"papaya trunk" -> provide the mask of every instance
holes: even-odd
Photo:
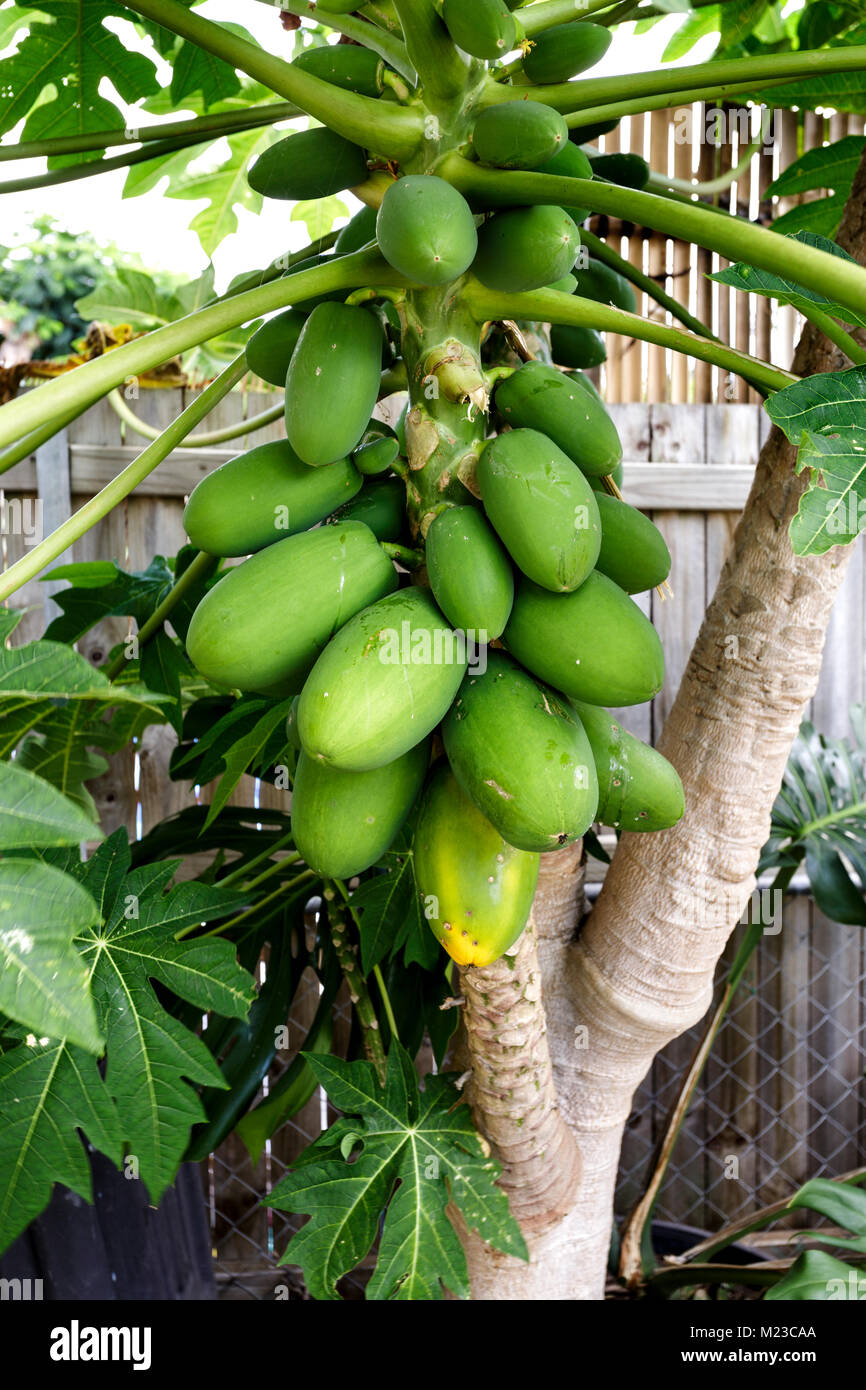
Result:
[[[583,1171],[574,1207],[558,1226],[531,1242],[533,1261],[527,1268],[492,1252],[478,1240],[467,1241],[474,1295],[482,1299],[599,1299],[603,1294],[621,1134],[637,1087],[659,1049],[703,1016],[710,1004],[715,964],[753,889],[759,852],[767,836],[772,805],[806,704],[816,689],[827,625],[850,551],[838,547],[822,557],[796,557],[787,530],[806,482],[794,472],[794,450],[775,428],[762,451],[751,491],[659,745],[683,778],[687,810],[683,821],[672,830],[647,836],[623,835],[598,903],[576,943],[574,882],[547,870],[537,901],[547,1031],[561,1111],[577,1140]],[[861,263],[866,259],[866,156],[857,172],[838,242]],[[838,369],[848,364],[813,324],[807,324],[795,356],[794,369],[800,376]],[[545,1160],[538,1158],[536,1180],[541,1181]],[[490,1121],[482,1111],[478,1119],[489,1133]]]

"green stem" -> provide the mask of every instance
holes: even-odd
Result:
[[[216,445],[256,431],[281,418],[286,410],[282,399],[278,404],[259,414],[220,429],[193,435],[182,441],[177,448],[201,448]],[[118,390],[113,390],[107,397],[109,403],[118,416],[133,430],[144,438],[155,439],[162,433],[159,429],[140,420],[129,407]]]
[[[281,884],[269,894],[254,905],[232,918],[201,934],[200,939],[218,935],[240,924],[259,913],[261,909],[277,899],[289,889],[293,889],[303,882],[317,877],[311,870],[307,870]],[[176,933],[175,940],[179,940],[197,930],[199,924],[193,924]]]
[[[725,191],[747,171],[754,156],[764,143],[764,136],[761,132],[749,145],[736,166],[713,179],[700,182],[652,173],[646,186],[650,189],[663,190],[671,189],[691,195],[706,196]]]
[[[389,1025],[392,1040],[400,1042],[396,1021],[380,965],[376,964],[373,971],[379,990],[385,1015]]]
[[[349,939],[348,924],[343,906],[338,900],[338,893],[346,894],[337,880],[325,880],[323,892],[325,911],[335,952],[348,988],[361,1030],[367,1057],[373,1063],[381,1085],[385,1084],[386,1060],[380,1027],[364,976],[361,971],[356,951]]]
[[[467,68],[430,0],[394,0],[394,8],[403,28],[409,57],[418,75],[419,82],[424,91],[427,107],[434,110],[439,103],[452,104],[466,86]]]
[[[424,551],[415,550],[396,543],[383,542],[380,547],[390,558],[402,562],[406,568],[412,570],[420,568],[424,562]]]
[[[155,21],[194,44],[205,52],[213,54],[249,75],[349,140],[398,160],[412,156],[423,138],[423,126],[420,116],[399,106],[340,89],[302,69],[270,54],[257,45],[187,9],[175,0],[136,0],[128,6],[133,11]]]
[[[372,280],[384,283],[406,283],[375,251],[361,251],[303,271],[253,290],[243,291],[132,341],[80,366],[45,385],[0,407],[0,446],[14,442],[42,424],[48,415],[55,416],[91,404],[128,378],[148,370],[197,345],[267,313],[317,295],[339,289],[351,290]]]
[[[180,137],[200,135],[203,139],[211,135],[275,124],[304,114],[298,107],[287,101],[256,106],[248,110],[227,111],[205,116],[138,127],[132,126],[69,136],[22,142],[15,145],[0,145],[0,162],[43,157],[49,158],[109,148],[113,146],[143,143]]]
[[[137,635],[139,650],[162,626],[164,622],[187,592],[217,566],[218,558],[200,551],[191,561],[185,570],[150,616],[139,629]],[[115,680],[127,664],[127,657],[121,652],[114,660],[103,668],[104,673],[110,681]]]
[[[301,853],[295,852],[285,856],[263,871],[256,877],[244,885],[245,890],[255,888],[289,866],[302,860]],[[292,881],[297,882],[300,875],[295,875]]]
[[[87,404],[67,411],[64,415],[50,417],[44,424],[25,436],[17,443],[0,454],[0,474],[6,472],[34,452],[44,443],[62,430],[84,413]]]
[[[606,27],[612,27],[629,19],[639,9],[639,0],[622,0],[622,2],[598,17],[596,21]]]
[[[589,327],[601,331],[610,331],[666,347],[733,372],[749,382],[770,391],[782,389],[798,379],[792,375],[721,343],[645,319],[640,316],[571,295],[547,289],[521,294],[508,295],[488,290],[476,282],[468,285],[465,292],[466,302],[480,322],[491,320],[539,320],[550,323]]]
[[[15,193],[76,181],[157,159],[185,148],[192,148],[204,142],[201,136],[196,136],[183,139],[164,140],[134,151],[120,154],[107,159],[89,161],[73,165],[67,165],[49,172],[0,183],[0,195]],[[206,135],[205,140],[212,138]]]
[[[224,302],[250,290],[256,289],[282,277],[294,266],[305,260],[318,255],[332,248],[339,236],[339,231],[333,231],[313,241],[299,251],[279,256],[263,271],[255,272],[241,279],[222,295],[214,297],[208,304]]]
[[[248,861],[239,866],[227,875],[217,881],[220,887],[228,886],[242,879],[253,869],[284,847],[290,847],[293,843],[293,835],[291,830],[279,838],[271,845]]]
[[[581,228],[580,233],[581,243],[592,253],[595,258],[604,262],[632,284],[644,292],[692,332],[715,341],[720,341],[712,331],[677,300],[662,289],[654,279],[639,270],[601,239],[587,229]]]
[[[245,374],[247,369],[245,355],[241,353],[209,386],[202,391],[171,425],[105,487],[47,537],[13,564],[0,578],[0,599],[5,599],[24,584],[35,578],[48,563],[54,560],[120,503],[166,458],[195,425],[199,423]]]
[[[388,32],[354,15],[327,13],[314,3],[285,3],[281,0],[280,9],[293,15],[314,19],[318,24],[354,40],[376,52],[410,83],[415,84],[416,74],[409,59],[405,44],[397,35]],[[271,0],[264,1],[271,5]]]
[[[833,301],[863,313],[866,309],[866,270],[855,262],[842,259],[734,216],[721,216],[696,203],[685,203],[599,181],[487,169],[452,154],[442,161],[437,171],[467,195],[484,201],[485,205],[546,204],[579,205],[631,221],[716,252],[733,262],[742,261],[812,287]]]
[[[521,26],[527,38],[532,38],[537,34],[557,25],[573,20],[583,20],[595,13],[610,7],[612,0],[586,0],[587,3],[575,4],[575,0],[546,0],[515,12],[515,17]]]
[[[843,328],[827,313],[816,308],[808,308],[802,307],[801,312],[831,341],[849,358],[854,365],[866,365],[866,350],[859,345],[850,333]]]
[[[671,69],[664,64],[654,71],[581,79],[566,83],[552,84],[536,89],[544,103],[564,112],[580,112],[580,125],[596,120],[584,109],[593,105],[655,96],[660,93],[675,93],[699,88],[705,95],[718,92],[721,86],[733,83],[764,86],[768,80],[790,81],[802,77],[863,71],[866,66],[866,45],[844,48],[775,53],[698,64]],[[517,88],[510,90],[491,81],[483,91],[482,104],[492,104],[533,94],[533,89]]]
[[[728,83],[685,89],[664,90],[656,94],[624,100],[619,100],[579,109],[566,115],[566,123],[569,128],[579,128],[586,125],[618,119],[628,115],[647,113],[676,106],[686,107],[695,102],[707,102],[715,99],[718,104],[742,95],[750,96],[756,87],[753,81],[734,83]],[[785,86],[787,78],[767,79],[760,84],[763,91]]]

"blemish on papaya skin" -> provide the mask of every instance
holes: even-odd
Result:
[[[509,800],[513,799],[513,794],[509,793],[492,779],[485,779],[484,785],[491,787],[499,795],[505,800]]]

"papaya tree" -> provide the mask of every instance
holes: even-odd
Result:
[[[74,17],[50,0],[0,8],[12,52],[1,129],[24,128],[4,158],[47,156],[49,171],[0,191],[129,167],[135,193],[168,172],[181,196],[214,197],[197,221],[206,250],[263,198],[301,205],[317,239],[215,294],[179,297],[153,327],[0,408],[0,468],[6,469],[128,380],[205,346],[223,368],[121,474],[1,576],[6,601],[135,490],[174,448],[227,436],[195,429],[248,373],[284,390],[285,440],[249,448],[201,481],[184,510],[189,547],[132,575],[110,560],[52,571],[70,581],[44,639],[3,649],[2,895],[0,1223],[8,1243],[43,1206],[55,1181],[90,1195],[86,1156],[76,1131],[118,1162],[131,1159],[156,1202],[184,1158],[203,1157],[235,1127],[252,1153],[321,1085],[341,1115],[267,1200],[308,1220],[285,1252],[320,1299],[379,1242],[368,1298],[594,1299],[603,1296],[621,1134],[635,1090],[657,1051],[707,1012],[717,960],[750,895],[788,753],[817,680],[829,614],[863,510],[866,164],[860,139],[838,151],[822,229],[762,227],[682,193],[633,156],[604,156],[595,141],[625,116],[705,99],[866,110],[866,36],[848,7],[814,5],[786,18],[779,3],[712,6],[721,42],[712,61],[611,77],[587,76],[626,17],[650,23],[669,7],[593,0],[378,0],[285,4],[270,46],[180,0],[93,3]],[[612,333],[651,343],[736,374],[761,394],[774,427],[658,749],[639,743],[608,710],[652,700],[664,681],[661,642],[632,596],[665,583],[672,558],[655,526],[623,497],[620,439],[589,376]],[[724,281],[795,306],[808,321],[791,368],[736,350],[597,238],[587,224],[602,213],[725,257]],[[132,844],[117,830],[82,859],[79,842],[101,840],[86,782],[153,721],[177,731],[171,775],[193,787],[220,778],[211,806],[191,805]],[[318,972],[322,999],[304,1048],[267,1100],[253,1104],[305,965]],[[600,823],[619,836],[600,900],[582,923],[582,848]],[[129,617],[136,629],[97,671],[73,648],[78,638],[109,613]],[[292,790],[291,813],[252,813],[227,802],[246,770]],[[331,1056],[333,1003],[342,980],[354,1008],[347,1056]],[[167,90],[139,45],[124,47],[109,20],[133,23],[172,68]],[[219,139],[231,152],[214,173],[195,175],[188,162]],[[108,73],[120,98],[157,118],[131,126],[99,86]],[[347,189],[363,207],[337,235],[329,229]],[[797,187],[826,187],[831,176],[805,155]],[[439,1069],[420,1086],[414,1062],[426,1035]],[[681,29],[681,51],[708,26],[698,6]],[[406,409],[391,427],[376,403],[403,391]],[[665,319],[638,315],[635,288],[657,299]],[[177,877],[184,857],[208,852],[208,869]],[[317,905],[316,941],[300,949],[309,903]],[[267,948],[267,980],[256,996],[251,971]]]

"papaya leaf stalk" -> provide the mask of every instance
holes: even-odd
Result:
[[[373,251],[363,251],[302,271],[258,288],[233,295],[130,342],[80,366],[39,388],[0,407],[0,446],[12,443],[40,426],[48,413],[54,415],[85,408],[133,375],[140,374],[201,343],[270,312],[332,290],[351,290],[372,281],[402,285],[405,281]]]
[[[178,444],[178,448],[199,448],[213,446],[254,432],[281,418],[284,412],[284,403],[281,398],[278,403],[264,411],[231,425],[187,437]],[[161,431],[141,420],[129,407],[119,392],[115,390],[108,394],[108,402],[119,418],[136,433],[145,438],[155,440],[160,436]]]
[[[47,564],[53,561],[120,503],[168,456],[182,439],[205,417],[247,372],[246,358],[242,352],[205,390],[198,394],[176,420],[131,463],[74,514],[5,571],[0,579],[0,600],[4,600],[26,583],[35,578]]]
[[[136,13],[154,21],[247,74],[349,140],[399,160],[410,157],[423,139],[423,123],[417,112],[338,88],[302,69],[268,53],[258,45],[205,18],[174,0],[138,0],[128,7]]]
[[[586,228],[581,228],[581,244],[596,258],[618,272],[621,276],[646,294],[692,332],[709,339],[720,341],[711,329],[695,316],[679,301],[665,291],[657,281],[634,266],[600,238]]]
[[[295,16],[309,18],[329,29],[350,38],[377,53],[397,72],[414,86],[417,76],[408,57],[405,44],[398,36],[360,18],[356,15],[325,12],[314,3],[285,3],[280,2],[281,11]]]
[[[452,153],[442,160],[437,171],[470,199],[492,207],[525,204],[571,205],[577,203],[593,211],[620,217],[716,252],[730,260],[741,260],[807,285],[846,307],[866,312],[866,271],[863,267],[736,217],[721,215],[697,203],[681,202],[593,179],[562,178],[553,175],[488,169]]]

